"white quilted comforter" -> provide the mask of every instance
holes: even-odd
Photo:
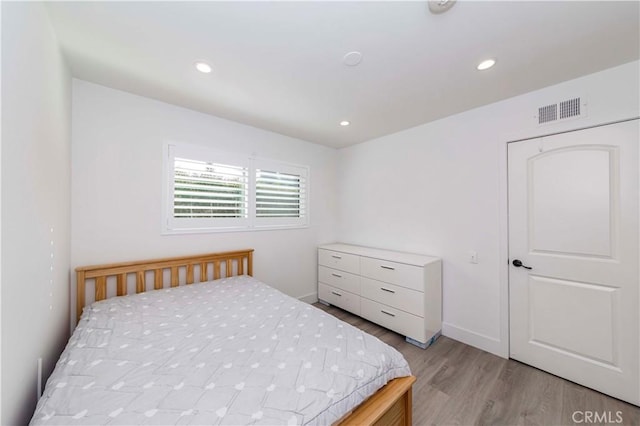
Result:
[[[31,422],[36,425],[83,424],[161,424],[254,425],[308,424],[327,425],[340,418],[393,378],[410,375],[409,367],[400,353],[377,339],[315,308],[288,296],[249,276],[243,276],[112,299],[96,303],[85,309],[81,320],[49,379]]]

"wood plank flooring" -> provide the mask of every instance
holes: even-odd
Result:
[[[589,389],[513,360],[507,360],[445,337],[440,337],[430,348],[423,350],[405,342],[404,337],[342,310],[316,303],[315,306],[375,336],[394,347],[404,355],[417,379],[413,389],[413,425],[545,425],[640,425],[640,408]]]

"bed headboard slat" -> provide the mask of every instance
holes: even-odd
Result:
[[[180,269],[184,269],[185,284],[192,284],[194,280],[194,267],[198,264],[199,272],[199,282],[209,281],[208,267],[213,263],[213,279],[221,278],[221,264],[225,263],[225,276],[230,277],[234,275],[234,262],[237,275],[244,275],[246,261],[246,275],[253,275],[253,249],[187,256],[88,266],[76,268],[77,294],[77,322],[80,319],[84,306],[88,304],[86,298],[86,289],[87,281],[94,280],[95,284],[95,302],[108,298],[107,287],[109,277],[116,277],[116,296],[122,296],[128,294],[128,278],[130,274],[135,276],[136,293],[146,292],[146,284],[147,272],[153,272],[153,289],[164,289],[164,270],[170,270],[170,287],[180,286]]]
[[[204,282],[208,281],[208,273],[207,268],[208,270],[208,266],[206,262],[202,262],[200,265],[200,279],[199,277],[200,282]]]
[[[96,278],[95,289],[95,298],[96,300],[100,300],[105,299],[107,294],[106,282],[106,278],[105,276],[101,276]]]
[[[127,294],[127,273],[117,274],[117,296],[123,296]]]
[[[160,289],[164,288],[163,279],[163,269],[159,268],[160,269],[155,269],[154,274],[154,289]]]
[[[145,270],[138,270],[136,273],[136,294],[143,293],[146,289],[145,274]],[[98,299],[96,300],[100,300],[102,299]]]
[[[179,284],[179,274],[178,267],[176,266],[172,266],[171,269],[171,287],[177,287]]]
[[[227,277],[231,276],[232,272],[233,272],[232,259],[227,259],[226,262],[226,267],[225,276]]]
[[[221,276],[221,270],[220,261],[218,260],[217,259],[214,263],[214,279],[219,279]]]

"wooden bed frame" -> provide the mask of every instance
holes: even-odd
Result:
[[[76,318],[79,322],[84,306],[95,301],[99,301],[110,297],[108,289],[109,284],[115,284],[115,297],[129,294],[129,284],[135,287],[135,293],[147,292],[147,284],[152,280],[154,289],[163,289],[167,280],[172,288],[182,284],[189,285],[195,282],[202,282],[237,275],[253,275],[253,249],[186,256],[79,267],[75,269],[77,285]],[[412,376],[395,379],[391,381],[347,415],[336,423],[340,425],[378,425],[383,426],[399,425],[408,426],[412,424],[412,386],[416,379]],[[86,288],[92,284],[94,288],[94,299],[88,301]]]

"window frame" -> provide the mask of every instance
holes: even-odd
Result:
[[[221,151],[203,146],[176,142],[166,142],[163,147],[162,188],[162,196],[161,235],[170,235],[204,233],[235,232],[265,230],[308,228],[310,221],[310,167],[306,166],[248,155]],[[247,171],[247,218],[174,218],[175,164],[176,157],[192,160],[231,166],[246,167]],[[256,173],[258,169],[300,176],[302,181],[300,202],[301,206],[301,215],[297,217],[264,217],[258,218],[256,214]]]

